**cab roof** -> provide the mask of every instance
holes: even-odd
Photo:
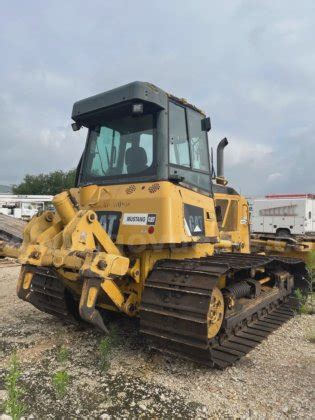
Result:
[[[145,102],[150,103],[161,109],[167,109],[168,98],[180,104],[193,109],[198,112],[204,115],[204,112],[199,109],[182,98],[177,97],[164,91],[151,83],[136,81],[99,94],[75,102],[73,106],[72,117],[73,121],[79,121],[84,116],[93,112],[121,103],[139,100]]]

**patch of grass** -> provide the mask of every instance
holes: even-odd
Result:
[[[69,357],[70,351],[69,353],[69,348],[65,347],[66,346],[61,346],[59,349],[57,356],[57,361],[62,364],[66,363]]]
[[[5,381],[5,388],[7,392],[8,396],[6,401],[4,405],[5,412],[12,417],[13,420],[17,420],[21,418],[25,410],[25,406],[22,402],[22,398],[24,394],[24,390],[22,388],[19,383],[21,377],[21,373],[18,360],[16,353],[14,353],[10,360],[9,370],[6,376]]]
[[[70,376],[68,372],[64,369],[61,369],[54,373],[52,381],[53,381],[53,384],[56,394],[59,398],[63,398],[65,396],[70,380]],[[58,349],[57,358],[58,363],[61,365],[65,365],[69,358],[70,352],[69,348],[61,344]]]
[[[112,354],[113,349],[122,344],[122,338],[119,334],[119,330],[117,326],[112,326],[114,327],[111,327],[108,334],[105,338],[101,340],[99,345],[100,363],[100,368],[102,372],[107,372],[110,367],[110,358]]]
[[[109,369],[110,365],[110,360],[109,362],[110,355],[111,345],[109,337],[107,336],[106,338],[102,339],[99,345],[100,361],[100,368],[102,372],[106,372]]]
[[[122,345],[123,339],[119,332],[120,331],[118,326],[116,325],[112,325],[109,330],[109,338],[111,345],[112,348]]]
[[[54,388],[58,397],[62,398],[65,396],[70,380],[70,376],[65,370],[56,371],[53,377],[53,382]]]
[[[295,295],[299,303],[299,307],[298,312],[301,314],[315,314],[315,301],[313,292],[315,284],[315,251],[311,251],[309,255],[306,265],[307,275],[306,279],[307,283],[306,289],[302,292],[299,288],[295,291]]]
[[[314,293],[303,293],[300,289],[296,289],[298,290],[295,290],[295,295],[299,303],[299,306],[297,312],[300,314],[307,314],[305,315],[314,314],[315,312],[315,306]]]
[[[315,312],[315,294],[313,291],[315,287],[315,251],[312,251],[309,255],[308,261],[307,264],[308,277],[309,287],[309,293],[310,291],[308,298],[307,303],[310,310],[309,314],[310,313],[314,314]]]
[[[295,296],[298,301],[298,304],[297,313],[301,314],[305,313],[305,304],[307,299],[307,295],[300,290],[302,289],[296,289],[294,293],[295,293]]]

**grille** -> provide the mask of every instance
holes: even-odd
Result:
[[[158,184],[154,184],[152,185],[148,188],[148,189],[150,193],[154,193],[158,191],[160,189],[160,185]]]
[[[132,194],[136,189],[135,185],[131,185],[126,188],[126,193],[128,194]]]

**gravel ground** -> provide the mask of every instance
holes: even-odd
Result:
[[[309,341],[310,330],[314,328],[314,316],[307,315],[297,316],[285,324],[260,345],[234,366],[222,371],[210,370],[191,363],[152,352],[139,335],[137,320],[118,318],[109,320],[109,326],[120,332],[114,336],[116,342],[110,353],[110,368],[105,372],[101,372],[99,345],[104,336],[91,327],[67,324],[41,312],[16,297],[15,288],[20,267],[0,268],[0,402],[6,398],[4,379],[8,370],[10,356],[16,349],[22,375],[21,380],[24,390],[25,415],[35,418],[92,418],[139,418],[260,418],[312,418],[314,414],[314,344]],[[58,397],[53,382],[55,372],[65,370],[69,375],[70,381],[64,397]],[[68,349],[69,356],[60,361],[60,346]]]

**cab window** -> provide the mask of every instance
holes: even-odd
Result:
[[[134,174],[149,175],[155,172],[154,153],[154,145],[156,136],[155,123],[155,117],[150,114],[140,116],[136,118],[130,116],[113,119],[108,119],[98,126],[90,128],[88,136],[87,145],[83,163],[82,177],[84,181],[95,182],[94,179],[122,176],[126,177]]]
[[[209,172],[209,161],[206,132],[202,130],[201,122],[202,116],[198,113],[190,109],[187,109],[188,124],[190,145],[191,157],[192,168],[194,169]]]
[[[169,125],[170,147],[170,163],[186,167],[190,167],[190,158],[189,145],[187,133],[186,121],[185,108],[174,104],[175,103],[169,102]]]

